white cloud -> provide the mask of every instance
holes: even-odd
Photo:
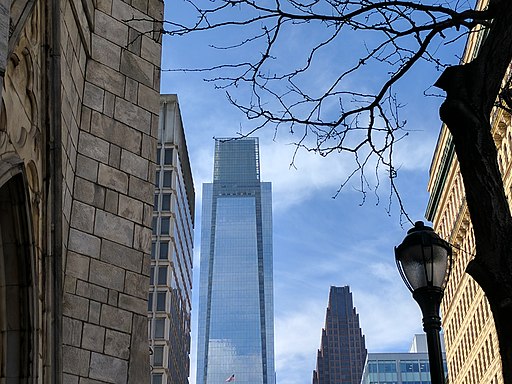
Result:
[[[413,132],[407,137],[400,142],[396,144],[394,155],[394,161],[395,167],[401,170],[415,171],[418,170],[428,172],[428,169],[431,163],[432,155],[435,149],[437,136],[432,135],[432,131],[437,132],[440,126],[436,121],[433,126],[424,126],[425,131],[417,132]]]
[[[293,136],[282,135],[279,142],[260,139],[262,180],[272,182],[274,207],[274,212],[285,211],[298,204],[302,203],[319,193],[325,196],[334,196],[341,184],[356,167],[353,155],[349,153],[332,153],[324,158],[316,153],[300,149],[295,155],[295,146],[291,144],[282,144],[292,142]],[[417,132],[396,145],[394,152],[394,166],[401,172],[405,171],[410,172],[418,171],[427,174],[431,156],[435,147],[435,139],[430,135]],[[366,191],[371,191],[377,183],[373,159],[366,165],[365,176],[370,183]],[[387,191],[388,179],[387,168],[379,167],[380,191]],[[348,185],[343,188],[341,195],[359,188],[359,174],[356,174]]]
[[[344,161],[342,156],[335,156],[322,157],[314,153],[300,150],[294,158],[295,146],[273,142],[260,144],[262,177],[263,180],[272,182],[273,196],[273,204],[275,210],[283,211],[306,200],[319,191],[323,194],[332,196],[351,170],[348,159]]]
[[[292,228],[275,227],[275,243],[281,242],[280,247],[285,254],[274,254],[275,261],[282,257],[283,265],[274,270],[276,307],[275,328],[277,382],[281,384],[310,384],[316,362],[316,352],[320,345],[321,330],[324,324],[329,285],[350,285],[369,351],[404,351],[412,339],[413,334],[421,331],[421,317],[416,304],[401,281],[393,262],[384,262],[388,258],[392,258],[392,248],[389,236],[400,235],[394,225],[381,229],[382,218],[366,205],[357,220],[346,223],[348,211],[353,211],[357,204],[346,200],[338,200],[329,207],[338,212],[337,221],[315,216],[316,221],[306,220],[296,224],[309,235],[301,238]],[[292,209],[308,214],[307,206],[318,207],[318,196],[330,197],[337,188],[342,175],[347,172],[340,156],[322,157],[302,151],[297,161],[297,170],[288,167],[293,155],[293,146],[266,141],[263,137],[260,141],[263,180],[273,182],[274,218],[288,216]],[[213,140],[207,140],[205,144],[191,150],[197,197],[200,204],[201,182],[211,182],[213,161]],[[199,273],[198,246],[195,253],[195,273],[194,296],[198,293],[197,277]],[[361,230],[357,238],[353,238],[342,229],[347,225]],[[191,384],[195,384],[195,344],[191,356]],[[302,251],[297,254],[289,248],[293,243]],[[194,344],[197,324],[194,320]],[[199,232],[195,232],[198,245]],[[192,319],[197,315],[197,305]],[[397,220],[390,219],[395,225]],[[308,253],[313,248],[314,253]]]
[[[421,331],[421,316],[417,305],[403,283],[396,269],[391,264],[371,263],[368,267],[368,273],[363,282],[352,287],[354,302],[360,316],[361,325],[366,336],[366,344],[369,352],[405,352],[404,347],[411,343],[413,335]]]
[[[344,263],[340,263],[341,258],[332,257],[335,262],[315,263],[315,269],[322,277],[314,278],[310,275],[306,275],[305,285],[298,281],[293,281],[293,275],[288,277],[277,290],[287,297],[279,299],[287,302],[285,306],[276,308],[275,332],[276,344],[276,359],[277,383],[282,384],[311,384],[313,370],[316,368],[316,355],[320,345],[322,329],[324,325],[330,282],[338,281],[338,285],[343,285],[344,276],[350,276],[352,281],[350,288],[353,294],[354,305],[359,315],[361,328],[366,339],[366,346],[369,352],[403,352],[407,350],[415,333],[421,332],[421,318],[418,307],[401,281],[393,265],[382,263],[367,263],[365,259],[352,263],[349,259]],[[288,286],[294,294],[282,291]],[[326,276],[325,271],[330,267],[330,277]],[[359,268],[355,270],[353,264],[358,264]],[[296,275],[302,275],[299,270]]]
[[[283,257],[283,265],[275,269],[276,313],[275,324],[277,380],[279,384],[310,384],[325,317],[329,285],[350,285],[370,352],[389,351],[409,345],[413,335],[421,330],[421,316],[416,304],[402,282],[392,262],[384,263],[383,258],[392,256],[392,247],[382,239],[393,231],[385,233],[377,218],[385,208],[371,209],[366,206],[355,214],[357,198],[346,198],[353,189],[349,186],[330,208],[337,213],[336,220],[329,221],[320,215],[299,217],[292,227],[274,227],[275,245],[280,241],[282,254],[275,253],[275,261]],[[260,140],[262,179],[273,183],[274,221],[291,214],[292,210],[310,213],[334,194],[349,172],[353,170],[353,159],[349,153],[345,156],[334,153],[325,158],[302,149],[295,159],[296,169],[289,166],[296,147],[286,144],[297,140],[297,136],[289,135],[285,129],[279,132],[274,143],[272,128],[256,133]],[[212,85],[197,81],[197,76],[176,75],[170,82],[163,82],[164,93],[171,86],[178,90],[196,188],[196,212],[199,221],[203,183],[212,181],[214,137],[234,137],[242,120],[240,113],[227,103],[222,92],[212,92]],[[438,126],[435,110],[421,106],[411,116],[408,128],[416,130],[395,147],[395,165],[400,167],[400,171],[421,171],[426,176],[435,142]],[[194,265],[194,279],[193,344],[191,356],[191,384],[195,384],[195,343],[199,265],[198,258],[200,222],[196,222],[196,245]],[[425,201],[419,201],[418,194],[413,191],[414,205],[424,205]],[[327,76],[317,76],[312,81],[319,83],[325,81]],[[347,234],[346,226],[357,228],[359,234],[354,230]],[[369,167],[367,177],[373,177],[373,168]],[[302,210],[306,204],[312,210]],[[353,218],[358,215],[364,216],[359,220]],[[396,223],[399,217],[389,219]],[[177,54],[184,59],[188,56]]]
[[[277,382],[280,384],[285,384],[310,383],[312,379],[312,373],[316,363],[316,351],[320,346],[321,331],[324,321],[326,303],[322,303],[309,300],[302,301],[301,311],[294,311],[281,314],[275,321],[275,325],[276,345],[275,346],[276,354],[275,358],[276,362]]]

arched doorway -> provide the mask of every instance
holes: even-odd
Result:
[[[33,248],[31,230],[27,188],[24,176],[19,165],[0,175],[0,365],[0,382],[13,383],[28,383],[33,376],[34,368],[35,348],[34,337],[35,333],[34,276]]]

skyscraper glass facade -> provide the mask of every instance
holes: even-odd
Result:
[[[158,141],[156,176],[156,186],[154,198],[153,227],[149,299],[148,297],[149,339],[151,351],[151,384],[188,384],[189,370],[191,301],[193,249],[194,207],[195,196],[193,182],[177,98],[173,95],[161,95],[160,118]]]
[[[416,334],[414,338],[408,353],[369,353],[364,369],[361,381],[361,384],[431,384],[429,360],[427,346],[426,334]],[[445,376],[447,376],[446,357],[443,351],[443,361]],[[444,352],[444,343],[441,342],[441,347]]]
[[[431,384],[430,371],[428,353],[369,353],[368,360],[363,373],[361,384]],[[448,373],[445,365],[445,375]]]
[[[273,313],[272,228],[271,183],[260,183],[258,138],[245,138],[241,139],[215,139],[214,175],[213,183],[204,184],[203,188],[198,336],[197,384],[211,384],[222,383],[229,379],[241,384],[275,384]]]

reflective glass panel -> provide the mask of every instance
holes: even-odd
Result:
[[[170,188],[172,184],[172,171],[168,170],[167,170],[163,172],[163,187],[166,188]]]
[[[158,311],[165,311],[166,307],[166,292],[157,292],[156,295],[157,296],[156,309]]]
[[[161,228],[160,233],[163,235],[168,235],[170,232],[170,218],[168,217],[161,217]]]
[[[161,242],[160,245],[159,259],[164,259],[166,260],[168,258],[169,242]]]
[[[162,384],[162,374],[152,374],[152,384]]]
[[[165,319],[163,318],[155,318],[154,321],[154,337],[157,338],[162,338],[164,337],[165,325]]]
[[[173,153],[171,148],[166,148],[164,151],[164,164],[167,165],[171,165],[172,163],[172,153]]]
[[[166,285],[167,281],[167,266],[162,266],[158,267],[158,280],[157,284],[160,285]]]
[[[272,276],[272,231],[271,190],[270,183],[260,183],[257,143],[256,139],[230,140],[224,141],[220,139],[216,141],[214,173],[214,183],[204,185],[203,198],[200,286],[199,299],[199,318],[197,372],[197,383],[211,384],[224,382],[233,375],[237,384],[275,384],[274,354]]]
[[[162,197],[162,205],[161,210],[164,211],[170,211],[171,195],[169,194],[163,194]]]

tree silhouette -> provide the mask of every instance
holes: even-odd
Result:
[[[296,147],[318,152],[322,157],[340,151],[354,154],[356,168],[348,178],[358,175],[363,193],[368,184],[364,171],[369,165],[384,168],[403,211],[403,207],[395,186],[396,169],[393,163],[393,146],[408,133],[399,115],[401,103],[393,90],[416,66],[428,63],[444,71],[434,85],[447,93],[440,110],[441,118],[451,132],[466,192],[466,201],[473,225],[477,253],[466,270],[483,289],[489,301],[497,330],[505,384],[512,384],[512,245],[512,220],[497,160],[497,151],[491,132],[490,118],[494,107],[510,108],[511,94],[507,78],[512,56],[512,0],[479,0],[476,9],[473,1],[455,0],[396,1],[390,0],[217,0],[200,2],[188,0],[196,18],[189,24],[173,20],[167,22],[165,32],[175,36],[206,31],[213,33],[223,30],[227,31],[225,44],[215,48],[242,53],[238,61],[187,70],[207,71],[211,82],[226,91],[230,102],[254,122],[254,130],[284,126],[292,132],[300,132]],[[475,56],[470,62],[448,66],[442,50],[473,33],[479,34],[479,47]],[[287,63],[285,51],[289,49],[290,35],[300,28],[314,31],[307,40],[301,41],[302,60]],[[311,72],[317,73],[326,55],[339,55],[340,65],[321,85],[311,79]],[[352,82],[361,73],[367,76],[369,86]],[[356,38],[365,43],[343,47],[339,42],[354,42]]]

